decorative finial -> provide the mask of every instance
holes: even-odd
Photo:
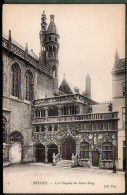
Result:
[[[11,30],[9,30],[9,39],[11,39]]]
[[[43,12],[42,17],[45,17],[46,15],[44,9]]]
[[[65,78],[65,73],[63,74],[64,76],[64,80]]]
[[[26,43],[26,51],[28,51],[28,43]]]
[[[117,50],[116,48],[115,59],[116,60],[120,59],[119,58],[119,55]]]
[[[8,47],[11,51],[11,30],[9,30],[9,38]]]

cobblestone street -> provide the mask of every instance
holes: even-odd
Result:
[[[52,166],[52,164],[36,163],[31,163],[27,164],[19,165],[14,165],[9,167],[5,167],[3,171],[4,183],[4,190],[6,188],[3,193],[26,193],[24,192],[31,193],[54,193],[70,193],[68,192],[75,193],[97,193],[95,192],[102,193],[102,192],[109,193],[107,192],[114,193],[121,193],[125,191],[125,189],[124,180],[125,176],[124,172],[117,171],[117,173],[113,173],[112,170],[105,170],[97,168],[86,168],[78,167],[74,168],[66,167]]]

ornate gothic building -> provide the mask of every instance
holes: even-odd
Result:
[[[113,101],[109,103],[100,104],[91,99],[91,80],[89,75],[87,73],[86,82],[86,87],[85,92],[82,93],[78,88],[73,88],[64,77],[62,82],[58,88],[58,75],[59,63],[58,59],[59,43],[59,35],[54,20],[54,15],[50,15],[50,24],[47,26],[45,13],[43,11],[41,22],[40,41],[41,47],[39,59],[33,51],[34,50],[29,50],[27,43],[25,48],[18,44],[11,36],[11,31],[9,31],[9,37],[3,36],[2,44],[3,50],[3,160],[5,165],[16,163],[37,162],[52,163],[57,166],[57,162],[63,159],[68,160],[72,160],[72,166],[87,166],[85,167],[98,166],[101,168],[112,168],[115,163],[118,169],[123,169],[125,165],[125,151],[124,147],[125,141],[125,59],[120,59],[117,52],[115,56],[115,64],[112,71],[113,85]]]

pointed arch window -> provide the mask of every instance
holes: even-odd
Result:
[[[33,75],[30,70],[28,70],[25,75],[26,85],[26,100],[31,101],[33,100],[34,94],[34,84]]]
[[[21,97],[21,70],[18,64],[16,63],[12,65],[12,95],[19,98]]]

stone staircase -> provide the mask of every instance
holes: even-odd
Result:
[[[71,167],[72,161],[73,160],[61,160],[55,165],[58,167],[63,167],[68,168],[66,167]]]

